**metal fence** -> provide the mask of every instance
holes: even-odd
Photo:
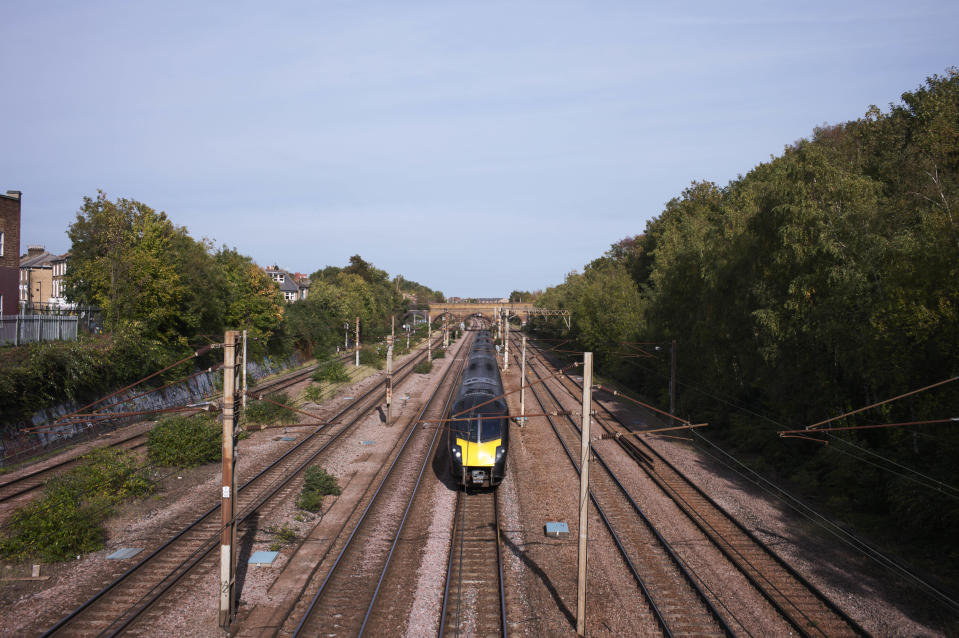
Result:
[[[21,314],[0,317],[0,344],[10,344],[17,345],[34,342],[60,340],[76,340],[78,335],[78,326],[80,319],[74,315],[60,315]]]

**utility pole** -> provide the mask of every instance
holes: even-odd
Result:
[[[222,447],[221,524],[221,545],[219,623],[224,629],[228,629],[235,615],[236,530],[235,521],[236,502],[235,485],[235,468],[234,461],[236,444],[237,402],[237,373],[236,356],[238,331],[226,331],[224,343],[223,426]]]
[[[245,410],[247,402],[247,330],[242,330],[242,387],[241,400],[242,408]]]
[[[430,313],[427,313],[428,334],[427,343],[427,354],[428,352],[427,362],[431,364],[431,340],[432,332],[431,317]]]
[[[395,338],[395,315],[391,315],[391,337]]]
[[[410,340],[411,328],[410,330],[409,324],[406,325],[407,335],[407,339],[406,348],[407,352],[409,352],[410,346]],[[414,316],[414,320],[415,322],[415,318]]]
[[[521,402],[521,422],[524,426],[526,422],[525,412],[526,368],[526,343],[527,339],[526,335],[523,335],[522,340],[521,374],[521,394],[520,398]]]
[[[444,330],[444,349],[448,349],[449,345],[449,331],[448,322],[449,316],[444,314],[443,332]]]
[[[670,353],[671,355],[671,369],[669,389],[670,395],[670,407],[669,411],[671,416],[675,414],[676,392],[676,372],[677,362],[676,341],[675,339],[671,341]]]
[[[387,339],[386,372],[386,424],[389,425],[392,423],[391,413],[392,395],[392,370],[393,348],[394,335],[390,335]]]
[[[577,632],[578,636],[585,636],[586,628],[587,557],[589,482],[590,438],[591,408],[592,362],[593,352],[584,352],[583,390],[582,401],[582,423],[581,427],[582,437],[581,446],[579,518],[578,560]]]
[[[360,364],[359,362],[360,356],[360,329],[359,318],[357,315],[355,323],[355,365],[357,368]]]
[[[345,322],[344,325],[344,351],[348,351],[348,338],[349,322]]]
[[[504,355],[503,372],[507,371],[509,367],[509,325],[508,310],[507,314],[504,320],[504,332],[505,336],[504,341]]]

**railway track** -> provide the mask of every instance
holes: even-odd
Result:
[[[204,564],[212,569],[220,536],[220,507],[219,502],[127,570],[114,572],[111,582],[44,633],[43,636],[78,635],[114,636],[125,632],[150,634],[151,621],[166,611],[158,603],[187,577],[193,577],[197,569]],[[237,491],[237,524],[241,525],[271,501],[293,497],[296,477],[380,404],[385,392],[385,379],[371,388],[328,420],[326,424],[315,429],[274,462],[246,479]],[[396,371],[394,382],[398,384],[412,373],[412,369],[422,357],[422,353],[411,357]]]
[[[648,518],[601,455],[594,449],[592,453],[597,462],[590,474],[590,498],[644,597],[652,615],[664,635],[733,636],[734,632],[670,545]],[[580,471],[578,456],[581,435],[579,426],[569,414],[563,418],[565,426],[558,423],[559,417],[546,416],[552,430],[563,447],[567,457],[578,475]],[[527,367],[540,383],[528,387],[544,414],[566,411],[566,407],[545,380],[553,371],[541,374],[537,367],[546,368],[542,361],[531,364],[528,357]]]
[[[496,489],[471,492],[463,490],[458,493],[442,609],[439,637],[471,637],[478,636],[504,638],[508,635],[497,493]]]
[[[293,610],[282,631],[293,636],[364,635],[378,636],[395,634],[398,624],[383,607],[391,604],[381,599],[384,581],[389,571],[407,570],[399,576],[408,582],[410,570],[415,571],[418,555],[408,552],[404,564],[398,567],[393,561],[410,512],[418,496],[422,479],[436,451],[443,427],[423,427],[422,419],[441,419],[448,411],[464,361],[461,357],[458,365],[450,365],[421,411],[410,423],[392,462],[384,471],[364,510],[352,525],[352,530],[336,553],[331,552],[317,572],[325,575],[310,598],[309,587]],[[469,346],[464,339],[457,352]]]
[[[50,478],[61,474],[75,465],[82,459],[83,454],[78,454],[58,462],[0,482],[0,503],[11,501],[40,490]],[[131,435],[120,434],[114,439],[114,432],[101,435],[96,448],[116,448],[130,450],[138,450],[145,447],[149,434],[148,430]],[[312,365],[275,379],[256,388],[251,394],[261,395],[279,391],[297,383],[308,377],[317,369],[318,365]],[[346,353],[335,357],[344,362],[350,360],[350,353]]]
[[[635,435],[603,401],[594,399],[593,405],[598,407],[597,421],[607,436],[611,436],[650,478],[677,506],[695,526],[726,558],[798,633],[809,638],[840,636],[869,636],[864,629],[713,500],[654,449]],[[563,375],[560,379],[563,387],[574,399],[582,394],[582,383]],[[537,357],[545,360],[545,356],[538,352]]]

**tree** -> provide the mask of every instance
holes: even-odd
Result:
[[[108,329],[115,329],[125,325],[137,326],[144,331],[158,333],[168,339],[175,338],[182,301],[191,295],[190,278],[181,270],[184,253],[191,241],[184,228],[174,226],[163,212],[158,213],[151,208],[135,200],[119,199],[114,203],[101,191],[95,199],[87,197],[68,233],[71,240],[71,266],[65,278],[66,292],[69,299],[100,306]]]

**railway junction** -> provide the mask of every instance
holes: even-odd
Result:
[[[932,635],[897,606],[902,590],[872,574],[866,561],[799,525],[790,510],[692,444],[688,431],[662,436],[642,434],[665,426],[659,414],[593,385],[585,598],[577,574],[582,370],[514,330],[498,359],[512,423],[506,477],[497,489],[461,489],[450,475],[448,456],[450,403],[460,382],[474,332],[467,330],[424,375],[413,367],[429,356],[425,342],[395,363],[390,376],[391,405],[386,418],[387,372],[366,370],[318,404],[303,398],[309,368],[273,381],[295,397],[299,423],[253,432],[238,444],[236,461],[234,606],[225,628],[220,610],[221,476],[219,463],[162,476],[156,496],[124,506],[110,522],[106,549],[63,564],[41,565],[40,575],[3,581],[0,634],[14,636],[224,636],[575,636],[579,627],[588,636],[805,636]],[[77,449],[0,477],[0,523],[83,450]],[[318,513],[303,512],[295,504],[307,467],[318,464],[335,476],[342,493],[325,497]],[[115,445],[139,451],[150,422],[132,425],[86,445]],[[489,328],[489,320],[455,318]],[[429,344],[429,351],[444,348],[440,337]]]

